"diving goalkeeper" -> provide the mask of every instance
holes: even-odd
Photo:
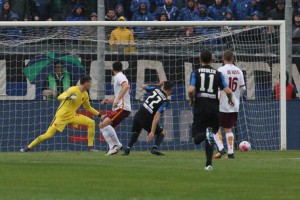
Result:
[[[86,116],[80,114],[76,114],[77,109],[82,105],[89,112],[100,117],[102,116],[98,111],[91,107],[89,100],[89,96],[87,92],[91,87],[92,83],[92,80],[90,76],[85,76],[80,79],[80,85],[71,87],[60,95],[58,96],[58,100],[61,102],[56,112],[55,116],[46,133],[39,136],[32,142],[26,147],[21,149],[20,151],[25,152],[29,151],[36,146],[45,140],[49,139],[54,136],[57,131],[62,132],[67,124],[79,125],[83,125],[88,127],[88,147],[90,151],[96,151],[93,146],[94,146],[95,126],[95,121]]]

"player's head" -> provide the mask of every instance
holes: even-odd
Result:
[[[230,50],[226,50],[223,54],[223,60],[224,64],[233,64],[234,60],[234,55],[233,54]]]
[[[174,87],[173,83],[169,81],[165,81],[163,87],[164,92],[169,96],[172,94]]]
[[[122,71],[123,70],[123,66],[121,62],[119,61],[117,61],[113,63],[112,68],[112,69],[114,73],[115,74]]]
[[[200,59],[202,65],[210,65],[208,64],[212,63],[212,53],[208,50],[204,50],[206,51],[201,52]]]
[[[91,88],[92,82],[92,78],[89,76],[83,76],[85,77],[81,77],[80,80],[80,84],[83,88],[84,87],[85,90],[89,90]]]

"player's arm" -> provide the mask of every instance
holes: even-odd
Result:
[[[232,90],[229,88],[227,83],[226,83],[224,75],[220,72],[220,80],[221,80],[219,84],[219,88],[225,92],[228,98],[228,103],[232,106],[234,106],[233,95]]]
[[[240,69],[241,76],[240,81],[240,96],[242,97],[244,94],[246,90],[246,85],[244,79],[243,73]]]
[[[194,72],[191,73],[190,84],[188,88],[188,94],[190,105],[190,106],[194,106],[194,97],[196,81],[196,76]]]
[[[82,103],[84,104],[82,104],[85,109],[89,112],[97,116],[101,117],[101,114],[98,112],[100,111],[98,111],[91,106],[88,98],[86,98],[86,100]]]
[[[119,94],[114,101],[113,107],[117,107],[118,103],[124,96],[127,91],[128,91],[129,87],[128,81],[125,81],[121,84],[122,88]]]
[[[144,84],[142,85],[142,89],[147,91],[147,92],[151,90],[153,91],[155,89],[159,87],[162,87],[163,86],[165,81],[160,81],[159,83],[151,84]]]
[[[73,88],[69,88],[68,90],[59,95],[57,99],[60,101],[67,100],[69,100],[76,99],[76,95],[74,94],[74,90]]]
[[[110,98],[102,100],[101,104],[103,105],[107,105],[106,104],[114,102],[115,96],[114,95],[110,97]]]
[[[161,114],[166,109],[168,105],[168,102],[164,102],[157,111],[154,117],[152,122],[151,131],[148,136],[147,139],[147,141],[151,141],[154,137],[155,132],[159,122]]]

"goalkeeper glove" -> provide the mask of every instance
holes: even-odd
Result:
[[[78,97],[77,96],[73,94],[71,95],[70,96],[65,99],[67,100],[74,100]]]

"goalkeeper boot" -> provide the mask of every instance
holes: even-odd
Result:
[[[235,159],[235,157],[233,153],[231,154],[227,154],[229,155],[225,158],[230,159]]]
[[[151,150],[151,152],[152,154],[158,156],[165,156],[165,154],[161,153],[161,152],[154,148]]]
[[[24,152],[22,153],[30,151],[31,149],[27,147],[23,148],[22,149],[21,147],[20,152]]]
[[[214,140],[214,136],[213,129],[210,127],[209,126],[206,130],[206,138],[208,142],[211,146],[213,146],[215,142]]]
[[[226,152],[224,148],[223,149],[214,155],[214,159],[220,159],[224,154],[225,156]]]
[[[128,147],[124,150],[124,153],[122,155],[126,156],[130,154],[131,149],[132,148]]]

